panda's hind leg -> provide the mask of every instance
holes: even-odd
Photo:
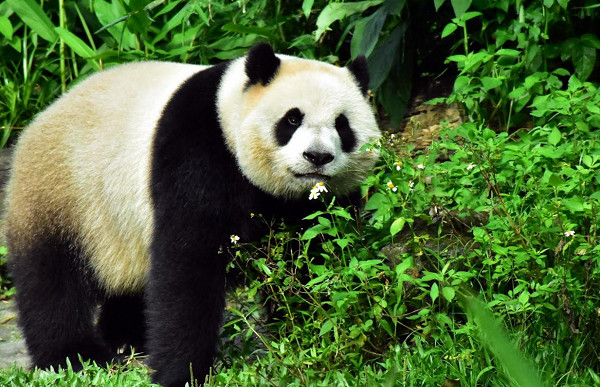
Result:
[[[129,347],[133,347],[137,352],[144,351],[145,326],[144,317],[144,300],[143,295],[126,295],[122,296],[115,296],[107,298],[102,305],[98,323],[99,332],[115,354],[122,348],[128,355]]]
[[[42,239],[28,243],[12,243],[9,234],[8,243],[12,276],[17,290],[16,299],[19,316],[19,323],[23,331],[26,343],[34,365],[43,368],[65,366],[67,357],[75,370],[82,368],[78,358],[94,360],[99,364],[112,360],[112,354],[98,333],[94,320],[96,309],[97,292],[94,288],[82,265],[80,250],[72,244],[58,238]]]

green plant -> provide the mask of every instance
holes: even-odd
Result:
[[[119,365],[114,365],[107,368],[86,362],[81,372],[73,372],[70,362],[65,370],[50,371],[35,369],[30,371],[26,371],[20,368],[14,366],[10,368],[0,370],[0,385],[9,387],[18,386],[43,387],[50,386],[65,387],[110,386],[127,387],[158,386],[151,383],[146,367],[134,367],[129,364],[127,366]],[[136,363],[135,358],[131,358],[129,362]]]

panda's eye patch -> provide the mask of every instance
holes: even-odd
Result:
[[[288,110],[285,114],[278,122],[275,129],[275,135],[277,142],[279,146],[285,146],[290,140],[296,130],[302,123],[304,115],[298,108],[293,108]]]
[[[343,113],[336,118],[335,123],[335,127],[337,131],[341,141],[342,147],[342,151],[347,153],[352,151],[356,145],[356,138],[354,132],[350,126],[349,122],[347,118]]]

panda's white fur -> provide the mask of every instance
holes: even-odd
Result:
[[[36,117],[21,136],[16,147],[13,170],[7,188],[5,225],[23,330],[35,364],[41,367],[64,364],[64,358],[79,355],[99,361],[111,359],[112,345],[140,344],[143,323],[148,327],[145,336],[151,364],[157,371],[152,379],[167,386],[179,386],[189,379],[189,363],[200,377],[212,362],[223,304],[224,264],[219,250],[235,227],[248,239],[257,232],[248,214],[259,209],[275,216],[295,216],[310,210],[307,190],[321,180],[339,197],[349,193],[367,175],[377,156],[359,148],[380,135],[366,96],[366,62],[359,62],[355,70],[283,55],[275,56],[268,45],[254,47],[250,55],[216,67],[157,62],[141,62],[118,66],[98,73],[79,83]],[[283,116],[294,107],[303,113],[302,123],[284,144],[278,143],[273,132]],[[345,151],[335,121],[342,114],[350,124],[355,145]],[[326,163],[315,164],[307,158],[306,151],[329,155]],[[97,329],[94,324],[95,303],[103,305]],[[190,96],[200,106],[178,106]],[[236,187],[221,181],[220,168]],[[124,334],[114,325],[118,323],[130,324]],[[193,118],[193,123],[178,115],[181,111]],[[186,164],[188,150],[193,163]],[[207,145],[203,145],[200,135],[206,136]],[[188,329],[198,323],[198,332]]]
[[[225,137],[243,172],[250,181],[267,192],[282,196],[297,198],[306,193],[306,188],[322,180],[317,177],[298,179],[294,174],[310,174],[314,168],[302,155],[309,147],[333,154],[334,158],[320,173],[333,177],[326,182],[336,193],[346,193],[364,179],[366,171],[370,170],[375,158],[372,154],[356,149],[348,154],[342,152],[340,139],[335,129],[334,120],[340,113],[345,113],[356,130],[357,142],[362,145],[379,136],[379,130],[369,105],[357,90],[347,86],[356,82],[347,69],[335,67],[321,62],[280,55],[281,65],[278,76],[266,86],[243,92],[247,78],[243,70],[244,60],[240,59],[233,63],[230,70],[225,74],[222,84],[229,87],[220,87],[217,101]],[[288,144],[283,147],[277,145],[272,134],[275,122],[294,106],[307,113],[305,119]]]
[[[149,261],[148,251],[152,235],[153,215],[149,194],[150,163],[153,130],[167,101],[181,83],[206,66],[161,62],[134,62],[97,73],[73,88],[38,116],[22,135],[15,150],[14,171],[7,187],[7,211],[5,215],[14,243],[28,246],[39,234],[76,231],[82,245],[87,251],[89,265],[106,291],[117,294],[141,290],[146,284]],[[56,170],[69,171],[68,175],[52,173],[49,166]],[[52,227],[45,231],[39,227]]]

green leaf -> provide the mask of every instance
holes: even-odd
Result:
[[[549,144],[556,146],[560,141],[562,137],[561,132],[557,129],[559,128],[554,127],[551,132],[548,136],[548,140]]]
[[[12,40],[13,32],[14,32],[13,27],[8,17],[4,16],[0,16],[0,33],[8,40]]]
[[[61,27],[56,27],[55,29],[59,36],[64,40],[65,44],[71,48],[76,54],[85,59],[89,59],[95,55],[95,51],[90,47],[82,40],[78,37],[69,31]],[[89,61],[98,71],[100,68],[99,64],[95,61]]]
[[[323,230],[323,226],[319,224],[310,228],[305,231],[301,238],[301,240],[311,240],[313,239],[320,234]]]
[[[327,333],[331,331],[333,327],[333,324],[331,320],[326,320],[322,325],[319,334],[319,336],[322,336]]]
[[[508,337],[500,323],[487,309],[485,305],[473,296],[466,296],[465,303],[469,317],[473,321],[479,329],[481,338],[488,348],[494,355],[497,360],[514,380],[516,386],[539,387],[544,386],[536,366],[533,362],[528,359]]]
[[[527,93],[527,91],[525,87],[517,87],[508,94],[508,97],[511,99],[518,99],[523,96]]]
[[[563,185],[564,183],[560,176],[554,173],[552,174],[551,174],[548,180],[548,184],[554,187],[558,187]]]
[[[314,0],[304,0],[301,7],[304,14],[306,18],[309,18],[312,8],[314,4]]]
[[[360,55],[370,56],[378,40],[387,15],[382,7],[370,16],[357,21],[351,43],[351,56],[354,58]]]
[[[442,32],[441,37],[444,38],[448,36],[454,32],[459,27],[454,23],[448,23],[444,28]]]
[[[522,305],[526,305],[529,301],[530,297],[530,293],[529,292],[525,290],[520,295],[518,299],[519,301]]]
[[[400,217],[395,220],[394,221],[390,227],[390,232],[392,236],[396,235],[397,233],[401,231],[406,222],[405,218],[404,217]]]
[[[435,10],[438,11],[441,6],[442,6],[445,1],[446,0],[434,0],[434,2]]]
[[[483,86],[486,91],[496,88],[502,85],[502,80],[498,79],[499,78],[486,77],[482,77],[481,80]]]
[[[572,57],[572,61],[575,68],[575,72],[577,76],[580,80],[585,81],[591,74],[594,68],[596,60],[596,48],[592,47],[585,46],[581,46],[573,52]]]
[[[451,302],[455,297],[455,289],[452,287],[443,287],[442,289],[442,293],[445,299],[449,302]]]
[[[331,2],[322,10],[318,17],[316,22],[317,26],[317,29],[315,33],[317,41],[332,23],[352,15],[363,12],[370,7],[381,4],[384,0],[369,0],[367,1],[362,1],[349,3]]]
[[[394,63],[393,59],[397,56],[401,46],[401,41],[405,34],[407,27],[407,23],[400,23],[389,35],[385,40],[378,45],[369,58],[368,62],[371,76],[370,85],[371,89],[377,90],[388,76]]]
[[[438,283],[433,283],[430,290],[430,296],[432,300],[432,302],[433,304],[438,297],[439,295],[439,288],[437,284]]]
[[[451,3],[456,17],[459,18],[464,15],[466,11],[467,11],[471,4],[472,0],[451,0]]]
[[[494,54],[498,56],[503,56],[518,57],[521,53],[522,52],[514,49],[500,49]]]
[[[562,200],[562,204],[569,210],[573,212],[582,212],[587,210],[590,206],[589,204],[584,201],[584,199],[578,196],[573,196],[573,197]]]
[[[34,0],[7,0],[8,3],[26,25],[28,26],[37,34],[42,38],[50,42],[54,42],[58,37],[53,24],[40,5]]]

